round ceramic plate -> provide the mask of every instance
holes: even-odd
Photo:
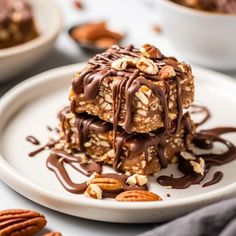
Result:
[[[0,148],[1,152],[0,161],[0,176],[3,181],[12,188],[26,197],[38,203],[61,212],[85,218],[103,221],[133,223],[144,222],[156,222],[165,221],[191,211],[207,204],[236,195],[236,161],[227,164],[219,167],[213,168],[204,181],[205,182],[211,179],[214,172],[219,169],[224,172],[224,178],[218,184],[204,188],[199,185],[192,186],[186,189],[178,190],[165,188],[159,185],[154,177],[150,184],[150,190],[160,195],[164,200],[160,202],[133,202],[121,203],[111,199],[97,200],[89,199],[82,195],[78,195],[66,192],[52,172],[47,169],[46,164],[47,152],[43,152],[33,158],[28,157],[28,153],[36,147],[25,141],[26,135],[34,135],[41,141],[46,143],[50,134],[46,126],[57,126],[57,112],[68,103],[67,97],[71,79],[74,73],[81,68],[82,64],[77,64],[49,71],[34,77],[18,85],[10,91],[1,99],[0,106]],[[236,82],[232,79],[224,75],[214,72],[196,67],[193,70],[196,77],[196,100],[208,106],[212,112],[213,118],[204,126],[209,128],[218,125],[235,125],[236,117],[234,110],[236,106]],[[179,175],[175,165],[171,165],[166,169],[161,171],[160,174],[170,174]],[[85,178],[79,175],[71,169],[70,174],[74,181],[82,182]],[[231,134],[226,136],[236,144],[236,134]],[[111,169],[105,168],[104,172],[111,172]],[[170,193],[170,197],[166,196]]]

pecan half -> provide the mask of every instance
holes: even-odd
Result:
[[[116,200],[119,201],[135,202],[136,201],[160,201],[162,200],[160,196],[159,196],[154,193],[148,191],[138,190],[129,190],[131,191],[127,191],[120,193],[121,194],[117,195]]]
[[[49,233],[42,235],[45,236],[61,236],[63,235],[59,232],[49,232]]]
[[[173,67],[168,65],[167,65],[163,67],[162,67],[160,71],[159,72],[159,77],[162,79],[167,79],[172,78],[176,76],[176,73]]]
[[[29,236],[34,234],[42,230],[45,226],[47,222],[45,218],[42,214],[28,210],[14,209],[10,210],[6,210],[0,211],[0,235],[3,236]]]
[[[161,58],[162,55],[159,49],[152,45],[148,44],[144,44],[140,49],[140,51],[144,56],[148,58],[155,59]]]
[[[88,181],[88,183],[89,185],[94,184],[98,185],[103,191],[111,191],[118,190],[122,189],[122,185],[120,181],[112,178],[94,178]]]
[[[124,56],[123,58],[125,59],[128,65],[128,66],[132,67],[136,67],[137,61],[138,63],[138,58],[136,58],[128,56]]]
[[[126,69],[128,64],[125,58],[121,58],[119,59],[118,59],[112,62],[111,67],[116,70],[121,71]]]
[[[137,69],[138,69],[143,72],[147,74],[154,75],[158,73],[158,68],[156,64],[151,60],[147,58],[143,57],[141,57],[138,61],[136,65]]]

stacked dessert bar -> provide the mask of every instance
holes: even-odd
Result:
[[[29,41],[37,37],[38,35],[34,19],[32,10],[30,4],[25,0],[0,0],[0,49],[1,49],[21,44]]]
[[[135,174],[149,175],[155,173],[162,168],[166,168],[169,161],[174,161],[177,154],[185,149],[192,138],[194,131],[194,125],[186,109],[192,104],[194,97],[194,81],[190,66],[179,62],[173,57],[166,57],[154,46],[145,43],[139,50],[131,46],[125,47],[113,46],[105,52],[97,55],[90,59],[84,69],[78,72],[72,80],[72,87],[69,95],[70,106],[62,110],[59,115],[61,132],[61,142],[56,146],[72,154],[82,152],[90,159],[110,165],[116,170],[128,175]]]

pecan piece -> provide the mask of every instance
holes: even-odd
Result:
[[[22,236],[29,236],[34,234],[42,230],[45,226],[47,222],[45,218],[42,214],[28,210],[14,209],[10,210],[6,210],[0,211],[0,235],[3,236]]]
[[[121,194],[117,195],[116,200],[119,201],[135,202],[136,201],[160,201],[162,200],[160,196],[159,196],[154,193],[148,191],[138,190],[129,190],[131,191],[127,191],[120,193]]]
[[[204,159],[200,157],[201,158],[199,158],[195,161],[191,160],[190,163],[190,164],[193,168],[193,171],[197,173],[198,174],[202,175],[203,176],[205,172],[205,163]]]
[[[140,51],[144,56],[148,58],[155,59],[161,58],[162,55],[159,49],[152,45],[148,44],[144,44],[140,49]]]
[[[122,189],[122,185],[120,181],[112,178],[94,178],[88,181],[88,183],[89,185],[94,184],[98,185],[103,191],[111,191],[118,190]]]
[[[89,198],[100,199],[102,199],[102,189],[96,184],[90,184],[87,188],[85,192],[84,193],[85,196]]]
[[[129,177],[128,178],[126,182],[127,183],[131,186],[136,186],[134,185],[142,186],[144,185],[148,182],[147,177],[148,176],[137,174],[135,174]]]

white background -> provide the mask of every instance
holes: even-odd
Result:
[[[174,55],[182,59],[177,51],[176,52],[166,37],[165,32],[159,35],[152,30],[153,26],[161,23],[158,12],[157,1],[146,0],[84,0],[84,10],[79,10],[74,7],[73,1],[69,0],[57,0],[61,7],[64,18],[64,29],[55,47],[47,57],[40,63],[23,74],[18,76],[9,82],[0,85],[0,95],[7,91],[11,87],[15,84],[31,76],[55,67],[80,62],[86,60],[89,56],[82,53],[70,39],[67,34],[67,29],[77,23],[84,22],[88,20],[107,19],[123,28],[127,35],[124,44],[133,43],[136,47],[148,42],[157,45],[162,51],[168,55]],[[47,230],[56,230],[61,232],[64,236],[79,235],[86,234],[87,236],[94,235],[135,235],[152,228],[154,224],[140,224],[136,225],[128,224],[116,224],[97,222],[69,216],[42,207],[23,197],[9,188],[0,181],[0,209],[15,208],[23,208],[36,210],[44,214],[48,220]],[[236,78],[236,73],[231,74]]]

